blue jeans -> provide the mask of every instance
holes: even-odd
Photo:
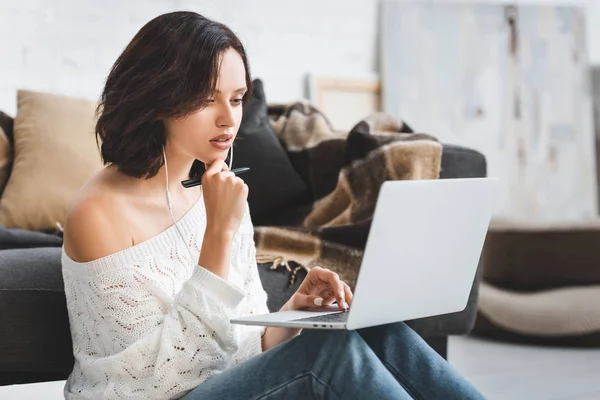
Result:
[[[403,322],[351,331],[335,331],[309,330],[298,336],[217,375],[207,380],[182,398],[186,400],[209,399],[334,399],[338,400],[365,399],[484,399],[482,395],[453,369],[449,364],[425,343],[423,339]]]

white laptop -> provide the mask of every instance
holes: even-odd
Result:
[[[354,292],[352,303],[349,311],[340,311],[335,305],[303,310],[278,312],[232,319],[232,323],[250,325],[290,327],[309,329],[354,329],[461,311],[466,307],[493,210],[497,182],[496,178],[466,178],[462,179],[446,179],[399,181],[386,181],[381,187]]]

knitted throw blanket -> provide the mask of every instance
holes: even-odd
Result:
[[[381,184],[387,180],[426,179],[437,179],[439,175],[442,149],[441,144],[432,136],[415,132],[403,122],[383,113],[376,113],[361,120],[348,132],[334,130],[324,114],[307,102],[297,102],[290,104],[269,107],[269,115],[275,131],[286,147],[294,167],[309,185],[315,200],[312,206],[299,210],[295,223],[282,226],[255,227],[255,240],[257,248],[257,261],[261,263],[272,262],[274,269],[284,265],[291,273],[291,284],[299,268],[309,269],[316,265],[333,270],[354,289],[376,202]]]

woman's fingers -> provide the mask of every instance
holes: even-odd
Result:
[[[345,287],[343,283],[339,278],[338,274],[328,269],[324,269],[318,272],[324,275],[324,280],[330,284],[332,289],[334,293],[334,298],[336,299],[338,306],[341,310],[347,309],[346,296],[346,292]]]
[[[353,297],[353,294],[349,285],[344,282],[342,282],[345,288],[345,294],[346,302],[347,302],[349,306],[351,306]]]
[[[205,164],[206,171],[204,172],[209,176],[210,176],[225,170],[227,170],[227,166],[224,161],[220,159],[216,159],[210,164]]]
[[[336,301],[340,309],[343,310],[347,309],[352,302],[353,294],[349,285],[342,281],[340,279],[338,274],[330,270],[315,266],[311,270],[306,279],[312,289],[310,290],[311,294],[318,293],[319,297],[323,298],[323,305],[328,305]]]
[[[211,176],[220,173],[224,173],[229,174],[229,169],[227,165],[224,161],[225,160],[217,159],[212,162],[213,163],[207,164],[205,164],[205,173],[202,175]],[[232,172],[231,174],[235,176]]]
[[[299,309],[315,307],[315,306],[319,307],[323,305],[323,298],[317,295],[312,295],[296,294],[294,301],[294,309]]]

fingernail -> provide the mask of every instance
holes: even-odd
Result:
[[[323,300],[324,299],[319,297],[314,299],[314,304],[318,306],[321,306],[323,301]]]
[[[349,306],[347,302],[345,300],[343,303],[343,306],[346,310],[349,309]]]

